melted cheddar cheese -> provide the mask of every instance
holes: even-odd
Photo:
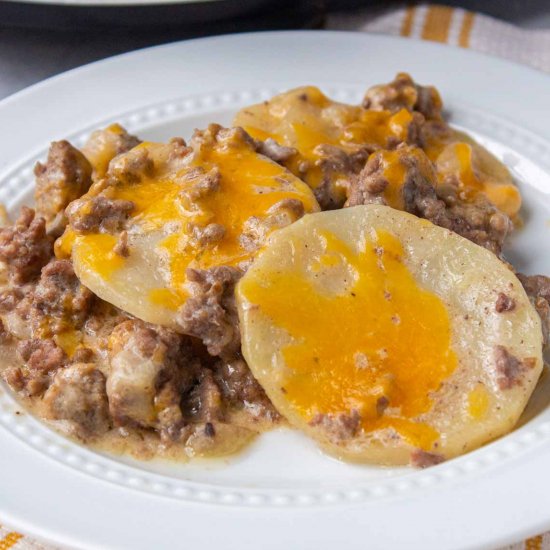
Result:
[[[422,421],[422,416],[433,407],[432,395],[457,367],[457,358],[451,346],[451,330],[448,312],[440,298],[421,288],[402,260],[405,253],[398,239],[386,231],[372,229],[357,252],[330,232],[320,231],[316,235],[324,250],[320,256],[304,268],[299,259],[302,243],[293,243],[297,260],[290,269],[263,273],[261,279],[246,277],[239,284],[239,294],[253,307],[258,307],[274,326],[288,334],[290,341],[282,350],[287,373],[282,381],[285,397],[305,420],[311,422],[318,414],[339,415],[356,411],[360,414],[362,429],[369,432],[391,427],[414,446],[429,450],[440,435],[433,427]],[[344,285],[327,290],[327,285],[319,283],[319,277],[329,279],[331,269],[334,277]],[[318,274],[323,270],[329,270],[323,275]]]
[[[297,154],[283,162],[294,174],[303,178],[314,190],[328,178],[343,202],[345,190],[345,181],[350,175],[349,171],[333,167],[323,170],[323,160],[327,155],[321,146],[335,147],[348,154],[356,153],[366,146],[380,148],[388,147],[393,141],[398,142],[406,139],[412,116],[410,112],[403,109],[394,114],[387,111],[370,111],[358,106],[346,105],[327,98],[317,87],[307,86],[278,95],[266,102],[244,108],[237,115],[234,121],[235,125],[241,126],[253,137],[263,140],[270,138],[285,146],[297,149]]]
[[[226,131],[226,138],[207,136],[177,157],[171,144],[143,143],[132,150],[130,159],[148,157],[142,171],[129,178],[117,177],[114,169],[108,187],[100,182],[84,197],[80,212],[87,215],[95,192],[114,200],[132,201],[134,207],[123,228],[127,231],[129,254],[125,257],[115,252],[120,234],[80,232],[70,227],[56,245],[56,252],[60,258],[71,254],[78,274],[93,291],[101,296],[101,286],[114,288],[125,297],[117,303],[109,291],[104,299],[139,316],[138,312],[132,312],[132,293],[135,302],[141,301],[140,312],[160,306],[173,313],[185,302],[189,294],[186,272],[188,267],[206,269],[217,266],[237,266],[250,260],[269,232],[281,225],[278,207],[284,208],[285,200],[301,204],[304,212],[316,212],[319,207],[309,187],[281,166],[257,153],[245,134]],[[209,190],[196,189],[209,176],[216,180]],[[243,234],[252,233],[252,245],[243,242]]]
[[[295,148],[297,153],[282,163],[314,189],[328,181],[336,204],[343,202],[350,173],[358,172],[362,166],[343,169],[323,163],[327,155],[326,146],[333,147],[351,155],[366,147],[370,150],[392,148],[396,143],[407,141],[412,115],[406,108],[396,112],[367,110],[361,107],[339,103],[328,98],[316,87],[306,86],[278,95],[268,101],[242,109],[235,118],[235,124],[242,127],[255,138],[265,140],[270,137],[282,145]],[[521,204],[521,196],[506,167],[487,151],[466,134],[449,129],[442,131],[439,127],[433,133],[428,130],[422,138],[423,149],[437,168],[438,180],[443,185],[449,176],[456,177],[463,200],[473,201],[482,194],[499,209],[513,219],[517,217]],[[400,210],[404,207],[395,195],[388,204]],[[400,164],[395,155],[396,171]]]
[[[513,220],[517,219],[522,202],[521,195],[505,165],[465,133],[452,130],[447,134],[429,142],[424,148],[431,161],[435,163],[439,184],[444,185],[449,178],[453,178],[458,184],[462,199],[468,201],[475,201],[478,196],[482,195]]]

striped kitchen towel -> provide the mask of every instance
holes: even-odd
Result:
[[[352,12],[331,15],[327,22],[327,29],[363,31],[397,35],[440,42],[498,56],[529,65],[538,69],[550,72],[550,29],[524,29],[488,16],[460,9],[439,5],[418,4],[388,9],[366,9],[359,12]]]

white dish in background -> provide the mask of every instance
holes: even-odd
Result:
[[[67,6],[80,6],[103,7],[118,7],[136,5],[154,5],[177,4],[203,4],[207,3],[212,4],[214,9],[216,4],[222,4],[232,0],[5,0],[8,2],[28,4]]]
[[[0,385],[0,518],[3,523],[53,542],[78,548],[167,548],[183,546],[211,550],[221,545],[228,549],[332,548],[365,549],[407,548],[438,549],[493,548],[550,528],[550,486],[547,482],[550,457],[550,384],[545,376],[520,427],[511,434],[475,452],[424,471],[351,465],[327,457],[299,433],[283,430],[261,436],[247,452],[229,459],[182,464],[138,461],[95,453],[59,436],[22,410],[4,385]],[[453,124],[468,130],[512,168],[525,198],[525,227],[513,238],[509,257],[521,271],[550,274],[550,132],[546,115],[550,78],[527,68],[466,51],[402,39],[361,34],[322,32],[290,32],[241,35],[197,40],[144,50],[81,68],[32,87],[0,103],[0,200],[13,210],[32,197],[32,167],[36,159],[44,157],[50,140],[68,138],[79,146],[90,130],[115,120],[146,139],[165,139],[176,135],[189,136],[194,127],[203,127],[210,122],[229,123],[234,112],[241,106],[298,85],[315,84],[337,99],[357,102],[368,85],[390,80],[397,71],[405,70],[420,82],[434,84],[440,90]]]

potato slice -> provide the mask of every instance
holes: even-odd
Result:
[[[518,420],[537,381],[543,365],[541,323],[516,276],[490,252],[453,233],[414,216],[385,206],[369,205],[311,215],[275,233],[236,288],[242,335],[243,353],[254,374],[280,412],[332,454],[341,458],[383,464],[404,464],[408,462],[423,466],[464,453],[510,431]]]
[[[362,169],[368,155],[373,149],[389,147],[408,138],[413,117],[407,109],[401,109],[396,112],[368,110],[360,106],[339,103],[325,96],[316,86],[305,86],[279,94],[264,102],[244,107],[235,117],[234,124],[242,127],[256,139],[265,140],[267,149],[273,149],[279,161],[314,189],[322,207],[331,208],[343,206],[350,177]],[[273,147],[273,141],[291,150],[284,154]]]
[[[177,139],[167,144],[144,143],[117,157],[111,162],[105,178],[95,183],[88,193],[68,207],[69,228],[56,244],[57,257],[71,257],[78,278],[100,298],[148,322],[175,328],[175,314],[191,293],[187,276],[187,268],[206,269],[221,266],[244,268],[272,230],[294,221],[306,212],[318,211],[319,207],[309,187],[281,166],[256,152],[256,144],[241,129],[225,129],[213,124],[207,130],[196,133],[189,146]]]
[[[439,180],[442,184],[449,178],[453,178],[458,184],[465,199],[473,200],[479,195],[483,195],[499,209],[513,219],[517,218],[522,202],[521,195],[507,167],[491,153],[466,133],[455,130],[451,130],[440,142],[431,144],[427,149],[428,156],[435,164]]]

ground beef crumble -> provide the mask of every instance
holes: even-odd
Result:
[[[521,360],[516,357],[505,347],[501,345],[497,345],[494,349],[494,358],[497,376],[497,383],[500,389],[505,390],[522,384],[524,372],[535,366],[536,362],[535,358],[526,358]]]
[[[423,151],[416,147],[403,144],[394,151],[399,155],[398,160],[405,170],[405,177],[402,189],[402,198],[405,211],[426,219],[433,223],[450,230],[486,248],[499,255],[504,241],[512,226],[510,220],[486,200],[479,198],[474,202],[464,202],[458,199],[458,184],[449,180],[445,186],[438,185],[433,166]],[[345,207],[363,204],[387,204],[383,194],[389,184],[384,175],[385,166],[384,152],[377,152],[371,156],[362,172],[352,182]]]
[[[358,434],[361,428],[361,416],[356,409],[347,414],[344,413],[335,415],[323,414],[318,414],[308,423],[311,427],[321,429],[323,433],[327,435],[333,442],[337,444],[353,438]]]
[[[238,318],[234,298],[234,288],[236,283],[242,275],[241,271],[235,268],[224,266],[211,268],[206,270],[192,269],[187,269],[187,278],[192,284],[192,294],[187,300],[178,313],[176,321],[180,330],[184,333],[200,339],[207,348],[209,353],[214,356],[231,357],[238,351],[240,344],[240,338]]]
[[[442,455],[435,453],[431,453],[420,449],[416,449],[410,453],[410,461],[412,466],[418,468],[423,469],[434,466],[440,464],[446,460]]]
[[[23,206],[20,215],[13,226],[0,228],[0,261],[4,262],[7,267],[8,275],[11,282],[18,285],[29,281],[39,275],[42,268],[49,260],[53,253],[52,246],[53,241],[46,231],[46,223],[44,217],[35,217],[35,210]]]
[[[47,328],[51,333],[56,334],[68,329],[79,329],[87,319],[94,297],[91,291],[82,285],[76,276],[71,262],[67,260],[53,260],[42,269],[40,279],[33,294],[30,318],[34,331],[38,334],[41,329],[45,329],[44,322],[48,324]]]
[[[550,277],[539,275],[528,276],[520,273],[516,274],[540,317],[543,336],[543,346],[548,346],[550,342]]]
[[[132,201],[117,199],[112,199],[101,195],[96,196],[86,197],[75,201],[70,204],[66,211],[67,216],[70,224],[73,229],[81,233],[94,233],[98,232],[113,233],[122,229],[125,222],[135,207]]]
[[[35,197],[37,214],[45,219],[50,233],[55,236],[59,236],[63,231],[66,225],[66,220],[64,212],[69,203],[83,195],[89,188],[91,184],[92,167],[84,155],[67,141],[60,141],[51,143],[46,164],[37,163],[34,170],[36,178]]]
[[[105,378],[102,372],[92,364],[76,363],[56,373],[51,384],[44,395],[42,404],[46,418],[56,421],[61,421],[68,425],[68,430],[76,436],[84,440],[88,440],[96,438],[108,430],[110,425],[107,397],[105,389]]]

